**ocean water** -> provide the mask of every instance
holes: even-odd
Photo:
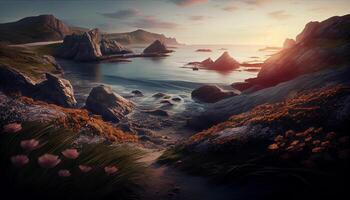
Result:
[[[75,90],[76,97],[80,105],[84,104],[86,98],[92,87],[101,84],[106,84],[112,86],[113,90],[123,96],[130,96],[132,90],[139,90],[144,93],[144,97],[132,98],[141,108],[157,108],[162,106],[151,97],[154,93],[161,92],[166,93],[174,97],[181,97],[183,101],[175,103],[169,111],[176,113],[189,109],[202,107],[190,98],[190,94],[192,90],[204,84],[217,84],[227,89],[232,82],[239,82],[256,76],[258,72],[252,72],[246,71],[247,67],[241,67],[235,70],[223,72],[208,70],[204,70],[194,71],[190,68],[186,67],[187,62],[200,61],[210,57],[214,60],[218,58],[224,51],[228,51],[231,56],[240,62],[262,62],[273,52],[259,51],[263,46],[206,45],[193,45],[191,46],[182,46],[175,48],[175,52],[171,53],[170,56],[159,58],[132,58],[130,62],[112,62],[90,63],[82,63],[65,60],[57,60],[64,70],[66,79],[70,80]],[[195,52],[201,48],[209,48],[213,52]],[[133,47],[134,52],[141,52],[144,47]]]

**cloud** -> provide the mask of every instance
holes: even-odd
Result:
[[[196,4],[200,4],[208,2],[208,0],[169,0],[179,6],[186,7],[191,6]]]
[[[238,7],[234,6],[227,6],[223,8],[222,9],[222,10],[230,12],[232,12],[238,9]]]
[[[284,20],[287,19],[291,17],[291,15],[285,12],[287,11],[283,10],[279,10],[277,11],[276,11],[268,13],[268,16],[272,18],[280,20]]]
[[[151,28],[166,29],[174,29],[178,27],[178,24],[172,22],[168,22],[157,19],[153,16],[145,16],[145,17],[138,19],[132,22],[128,22],[127,25],[132,26],[138,28],[143,28],[147,29]]]
[[[260,6],[265,4],[271,2],[271,0],[242,0],[246,3],[252,5]]]
[[[119,10],[115,12],[105,13],[99,13],[103,16],[108,18],[121,19],[125,19],[137,16],[140,16],[141,14],[141,13],[138,9],[130,8],[131,9]]]
[[[197,16],[189,16],[188,19],[194,21],[201,21],[206,19],[210,17],[199,15],[195,15]]]

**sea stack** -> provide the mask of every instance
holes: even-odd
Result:
[[[143,53],[146,54],[164,54],[169,53],[174,51],[168,49],[165,43],[162,42],[158,40],[157,40],[155,41],[150,45],[146,48],[144,49]]]
[[[101,53],[104,55],[121,54],[133,53],[133,51],[125,47],[115,40],[107,39],[106,40],[105,38],[101,40],[100,45]]]
[[[234,59],[229,55],[227,51],[225,51],[210,67],[210,69],[219,70],[230,70],[238,68],[240,64]]]

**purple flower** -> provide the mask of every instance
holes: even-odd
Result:
[[[38,162],[41,167],[46,168],[52,168],[59,164],[61,161],[58,157],[58,156],[50,154],[45,154],[43,155],[38,158]]]
[[[79,155],[79,151],[78,153],[77,149],[67,149],[61,152],[66,158],[72,159],[76,159]]]
[[[29,158],[25,155],[15,155],[17,156],[12,156],[11,159],[12,164],[17,167],[21,167],[29,163]]]
[[[81,171],[85,173],[86,173],[92,170],[92,167],[84,165],[80,165],[78,166]]]
[[[69,170],[59,170],[58,173],[59,176],[62,177],[67,177],[71,176],[71,174]]]
[[[104,171],[105,171],[107,175],[112,175],[116,173],[119,169],[117,167],[113,166],[106,166],[105,168],[104,166]]]
[[[34,139],[29,139],[31,140],[25,140],[21,141],[20,146],[25,150],[31,151],[37,149],[39,146],[39,141]]]

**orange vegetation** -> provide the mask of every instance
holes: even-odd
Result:
[[[248,112],[233,116],[227,121],[219,124],[197,134],[191,137],[190,142],[198,141],[225,129],[230,128],[244,126],[250,124],[261,124],[270,127],[276,125],[283,126],[292,130],[294,127],[303,128],[310,127],[310,124],[320,123],[324,117],[330,113],[323,113],[333,111],[336,106],[330,101],[335,100],[345,94],[350,92],[350,88],[342,86],[335,86],[330,88],[306,91],[298,94],[293,98],[291,98],[279,103],[269,104],[264,104],[256,107]],[[275,148],[275,146],[271,146],[271,148]]]
[[[44,102],[40,101],[36,101],[30,98],[22,96],[18,99],[24,103],[32,105],[38,105],[50,108],[66,114],[66,117],[61,117],[56,120],[55,124],[69,128],[73,129],[75,131],[80,131],[84,129],[90,130],[95,134],[103,135],[107,138],[112,141],[125,142],[137,142],[138,138],[134,135],[126,133],[119,129],[115,127],[110,123],[103,121],[100,117],[96,116],[89,116],[87,109],[79,109],[65,108],[52,104],[48,104]]]

